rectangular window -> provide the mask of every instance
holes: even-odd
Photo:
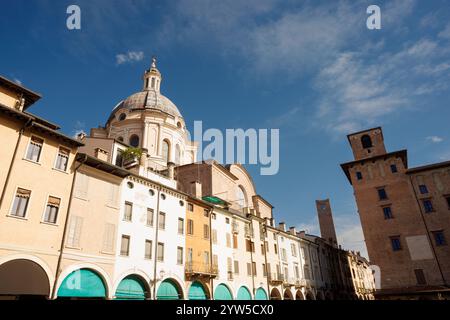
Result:
[[[391,164],[393,165],[390,165],[391,172],[393,173],[397,173],[398,172],[397,167],[395,164]]]
[[[300,278],[299,269],[298,265],[295,265],[294,268],[295,275],[296,279],[299,279]]]
[[[203,230],[203,238],[205,239],[209,239],[209,225],[205,224],[204,223]]]
[[[227,259],[227,271],[229,274],[233,272],[232,267],[233,267],[232,264],[232,260],[229,256]]]
[[[212,220],[216,220],[216,214],[215,213],[211,213],[211,218]]]
[[[423,203],[424,209],[426,213],[430,213],[434,211],[432,203],[430,199],[425,199],[427,200],[423,200]]]
[[[158,261],[163,262],[164,260],[164,244],[162,243],[158,243],[157,250],[157,259]]]
[[[444,234],[445,233],[441,230],[437,231],[433,231],[432,233],[437,247],[438,246],[443,246],[447,244],[446,241]]]
[[[133,204],[129,202],[126,202],[125,205],[125,209],[124,216],[123,220],[126,221],[132,221],[132,210]]]
[[[262,263],[263,277],[267,277],[267,272],[266,265],[263,263]]]
[[[177,263],[178,265],[182,265],[183,263],[183,247],[177,247]]]
[[[42,148],[43,146],[44,140],[33,136],[30,141],[30,143],[27,150],[26,159],[31,161],[38,162],[39,162]]]
[[[267,270],[267,274],[269,274],[270,276],[271,271],[271,267],[270,263],[267,263],[266,270]]]
[[[151,226],[152,227],[154,223],[154,210],[150,208],[147,208],[147,217],[146,222],[147,226]]]
[[[129,256],[130,238],[130,236],[122,235],[121,244],[121,248],[120,255],[123,256]]]
[[[67,246],[75,248],[79,248],[80,246],[80,239],[83,222],[83,218],[78,216],[71,216],[70,221],[67,239],[66,244]]]
[[[55,168],[59,170],[66,171],[67,169],[70,150],[63,148],[60,147],[58,151],[57,160],[56,158]]]
[[[184,219],[182,218],[178,218],[178,234],[182,235],[183,233],[184,235]]]
[[[226,224],[229,224],[230,223],[230,219],[228,218],[225,219]]]
[[[115,238],[116,226],[115,224],[107,223],[105,226],[105,228],[103,240],[103,247],[102,249],[104,252],[113,253],[114,251]]]
[[[19,217],[25,217],[28,206],[29,200],[31,195],[31,191],[26,189],[18,188],[15,196],[11,213],[11,215]]]
[[[257,276],[257,273],[256,262],[252,262],[252,271],[254,276]]]
[[[402,249],[401,246],[400,237],[396,236],[390,238],[393,251],[398,251]]]
[[[192,203],[188,203],[188,207],[187,205],[188,209],[188,211],[193,212],[194,208],[193,204]]]
[[[234,263],[234,272],[237,276],[239,273],[239,261],[235,260]]]
[[[414,271],[416,278],[418,286],[419,285],[425,285],[427,284],[426,279],[424,274],[423,269],[415,269]]]
[[[391,207],[384,207],[383,210],[384,218],[387,219],[393,219],[393,217]]]
[[[218,257],[217,255],[213,255],[212,259],[213,257],[213,266],[217,268],[218,264]]]
[[[204,209],[204,214],[203,212],[204,217],[209,217],[209,211],[210,210]]]
[[[251,263],[247,263],[247,275],[250,276],[252,275],[252,267]]]
[[[362,173],[358,171],[359,172],[356,172],[357,181],[358,180],[362,180],[363,178]]]
[[[204,251],[203,255],[204,265],[209,266],[210,262],[209,255],[209,251]]]
[[[213,244],[217,244],[217,230],[213,229],[212,232],[212,240]]]
[[[192,264],[193,258],[193,250],[192,248],[188,248],[187,251],[187,262],[190,266]]]
[[[282,255],[282,259],[283,261],[287,261],[287,258],[286,249],[282,248],[282,253],[281,251]]]
[[[231,248],[231,237],[229,233],[227,233],[226,236],[226,246],[229,248]]]
[[[425,185],[419,185],[419,190],[421,194],[427,194],[428,192],[427,186]]]
[[[277,244],[274,244],[274,253],[277,254],[278,254],[278,249]]]
[[[236,234],[233,234],[233,248],[236,249],[238,248],[238,239]]]
[[[164,212],[159,212],[159,216],[158,221],[159,229],[161,230],[165,230],[165,225],[166,225],[165,221],[166,215]]]
[[[291,252],[293,257],[297,257],[297,252],[296,247],[294,243],[291,243]]]
[[[187,225],[187,234],[189,235],[193,235],[194,233],[194,227],[193,220],[189,219],[188,218]]]
[[[124,152],[120,149],[117,149],[115,164],[116,166],[121,167],[123,166],[123,159],[122,152]]]
[[[149,260],[152,259],[152,241],[150,240],[145,240],[145,253],[144,258]]]
[[[379,198],[379,200],[384,200],[388,199],[387,194],[384,188],[379,188],[381,189],[377,189],[378,194]]]
[[[252,240],[246,239],[246,251],[249,252],[255,252],[255,249],[254,242],[250,241]]]
[[[265,246],[266,252],[269,252],[269,246],[268,241],[265,241]]]
[[[46,210],[44,216],[44,222],[55,224],[57,220],[60,204],[60,199],[55,197],[49,196],[48,202],[47,203]]]
[[[261,254],[264,255],[265,251],[264,243],[261,243]]]

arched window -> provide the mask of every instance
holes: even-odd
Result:
[[[180,163],[181,154],[181,150],[178,144],[177,144],[175,148],[175,164],[179,165]]]
[[[124,140],[125,139],[121,136],[120,135],[117,139],[118,141],[123,142]]]
[[[372,146],[372,141],[369,135],[363,135],[361,138],[362,147],[365,149],[373,147]]]
[[[125,120],[127,115],[125,113],[121,113],[119,116],[119,121],[121,121]]]
[[[239,207],[244,208],[248,206],[247,204],[247,200],[245,191],[242,186],[239,186],[236,193],[236,201]]]
[[[170,151],[170,145],[168,141],[167,140],[163,140],[162,147],[162,156],[165,163],[167,163],[169,161]]]
[[[130,138],[129,144],[134,147],[138,147],[139,145],[139,137],[136,135],[132,135]]]

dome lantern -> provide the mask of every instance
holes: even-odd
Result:
[[[152,62],[150,68],[151,69],[146,70],[144,74],[144,85],[143,89],[144,91],[148,91],[152,90],[158,93],[160,92],[160,87],[162,79],[162,78],[161,74],[157,68],[156,63],[156,58],[154,55],[152,58]]]

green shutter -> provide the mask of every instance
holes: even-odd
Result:
[[[58,291],[58,297],[72,297],[95,298],[106,298],[106,289],[104,284],[102,280],[99,275],[93,271],[86,269],[81,269],[79,270],[75,270],[64,279]]]
[[[238,289],[237,300],[252,300],[250,292],[246,287],[242,286],[241,286],[239,290]]]
[[[164,280],[160,285],[157,292],[157,299],[160,300],[179,300],[180,296],[176,285],[170,280]]]
[[[190,288],[188,296],[189,300],[207,300],[206,292],[205,291],[203,285],[199,282],[193,282]]]
[[[145,294],[145,285],[136,277],[132,276],[128,276],[121,281],[117,289],[115,294],[116,298],[114,299],[123,300],[145,300],[146,295]]]
[[[268,297],[264,289],[262,288],[258,288],[255,295],[255,300],[268,300]]]
[[[231,293],[227,286],[223,284],[219,284],[216,288],[214,294],[214,299],[217,300],[233,300],[232,294]]]

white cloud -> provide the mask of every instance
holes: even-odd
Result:
[[[444,139],[442,137],[436,136],[430,136],[426,137],[426,139],[427,140],[433,143],[439,143],[443,141]]]
[[[144,53],[141,51],[129,51],[129,52],[122,54],[117,54],[116,57],[116,64],[119,65],[127,63],[131,63],[136,62],[143,60],[144,56]]]
[[[445,30],[443,30],[437,35],[440,37],[446,39],[450,39],[450,23],[448,23],[444,29]]]
[[[342,245],[342,248],[348,250],[359,251],[361,255],[367,258],[368,256],[363,233],[359,218],[356,214],[334,214],[334,222],[338,239],[338,243]]]

